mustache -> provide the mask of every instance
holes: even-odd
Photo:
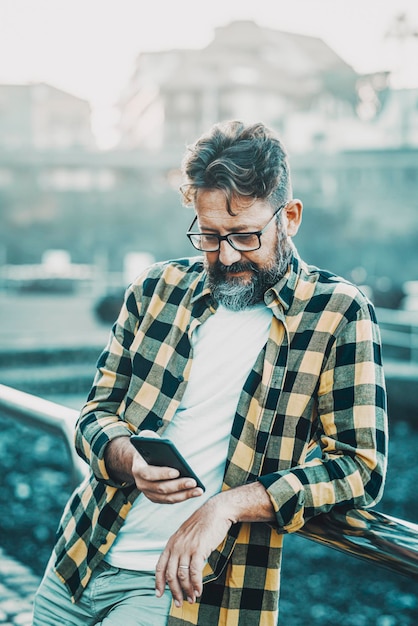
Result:
[[[228,266],[223,264],[219,260],[213,264],[211,269],[218,275],[225,276],[223,275],[237,273],[248,271],[251,271],[255,273],[259,273],[259,269],[256,264],[249,262],[237,262],[232,264]]]

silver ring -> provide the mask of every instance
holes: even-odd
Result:
[[[189,566],[183,565],[179,565],[178,568],[185,569],[190,569]]]

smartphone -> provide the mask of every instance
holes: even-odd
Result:
[[[171,440],[162,438],[145,437],[140,435],[131,435],[130,441],[148,464],[158,466],[170,467],[178,470],[181,477],[192,477],[196,482],[198,487],[205,491],[204,485],[195,473]]]

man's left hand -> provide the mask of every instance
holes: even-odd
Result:
[[[222,542],[233,522],[222,510],[222,493],[209,500],[189,517],[171,537],[159,559],[156,569],[156,596],[162,596],[167,582],[171,591],[176,606],[182,606],[184,595],[191,604],[202,594],[202,571],[206,560],[211,553]]]
[[[203,590],[202,573],[205,562],[213,550],[219,546],[226,536],[232,524],[238,522],[272,522],[275,518],[275,513],[269,495],[261,483],[256,482],[224,491],[211,498],[188,518],[170,538],[157,564],[156,573],[156,596],[162,596],[167,582],[173,596],[176,606],[181,607],[184,595],[190,603],[194,603],[197,597],[201,595]]]

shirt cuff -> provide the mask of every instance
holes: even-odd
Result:
[[[295,474],[291,472],[284,474],[270,474],[258,477],[258,481],[262,483],[266,490],[270,498],[275,511],[279,531],[289,533],[294,532],[302,528],[305,522],[304,516],[306,492],[303,484]]]
[[[113,480],[108,473],[104,459],[104,455],[107,444],[114,439],[121,437],[131,436],[133,434],[126,425],[119,421],[117,424],[110,424],[99,431],[97,435],[91,443],[90,466],[97,480],[105,482],[107,485],[118,488],[126,486],[126,482],[121,483]]]

